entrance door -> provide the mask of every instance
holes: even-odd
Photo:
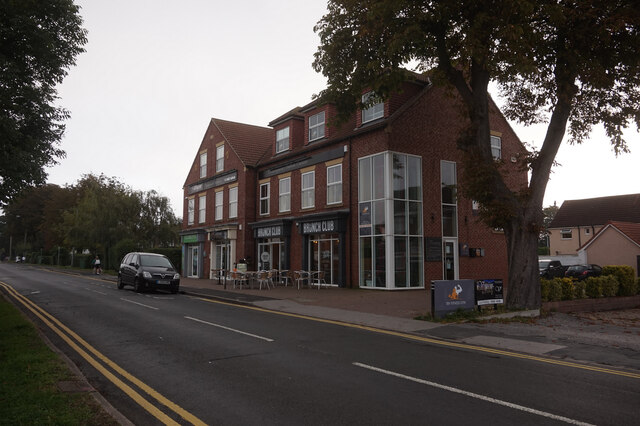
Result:
[[[327,284],[338,284],[339,264],[339,239],[320,239],[318,240],[310,240],[309,255],[310,256],[309,263],[311,272],[316,272],[323,271],[325,276],[325,280]]]
[[[459,279],[459,277],[457,241],[456,239],[443,239],[443,278],[446,280],[454,280]]]
[[[215,247],[215,265],[216,269],[229,270],[229,245],[224,243],[222,244],[217,244]]]
[[[188,272],[188,276],[192,278],[198,278],[198,255],[199,253],[198,246],[189,246],[189,255]]]
[[[258,244],[258,253],[260,265],[259,264],[259,269],[264,270],[269,270],[274,269],[281,270],[281,259],[283,255],[284,244],[280,241],[271,241],[273,242],[261,243]]]

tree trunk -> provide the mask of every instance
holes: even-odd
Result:
[[[509,309],[539,309],[541,302],[541,294],[539,282],[539,274],[537,248],[538,244],[538,234],[537,227],[531,225],[537,223],[531,215],[526,213],[513,218],[509,222],[505,231],[507,245],[508,265],[508,286],[506,290],[506,304]]]

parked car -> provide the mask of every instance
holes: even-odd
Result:
[[[568,267],[565,276],[571,278],[579,280],[583,280],[589,277],[601,276],[602,272],[602,268],[600,266],[593,264],[587,264],[585,265],[573,265]]]
[[[564,277],[565,275],[566,267],[562,265],[560,261],[556,260],[544,259],[539,259],[539,270],[541,278],[550,279],[557,277]]]
[[[156,289],[167,290],[174,294],[179,291],[180,275],[167,257],[163,255],[152,253],[132,252],[124,256],[119,269],[117,285],[118,289],[122,289],[125,285],[132,285],[137,293],[145,290],[154,290]]]

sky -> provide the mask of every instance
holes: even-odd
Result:
[[[85,174],[103,174],[115,178],[137,191],[155,191],[169,198],[175,214],[181,218],[183,209],[183,185],[211,117],[262,126],[295,107],[307,104],[326,84],[325,78],[313,70],[312,63],[320,39],[312,29],[326,12],[326,0],[242,0],[234,2],[214,0],[184,0],[179,2],[163,0],[77,0],[88,34],[88,43],[58,90],[59,104],[71,112],[60,147],[67,153],[58,165],[47,168],[48,182],[60,185],[74,184]],[[588,198],[640,192],[637,176],[640,163],[640,136],[634,127],[625,134],[632,153],[616,157],[602,131],[596,129],[589,140],[577,147],[563,143],[548,185],[544,205],[560,205],[565,200]],[[529,129],[510,123],[523,142],[539,147],[544,134],[544,128]],[[493,98],[500,102],[496,92]]]

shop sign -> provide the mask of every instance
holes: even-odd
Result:
[[[212,232],[212,238],[216,240],[224,240],[228,239],[228,234],[226,230],[222,230],[224,231],[218,231]]]
[[[503,279],[484,279],[484,280],[475,280],[475,291],[476,303],[478,306],[496,304],[504,304],[503,291]]]
[[[282,225],[277,225],[275,226],[256,228],[256,238],[264,238],[279,237],[283,235],[282,229]]]
[[[196,234],[192,234],[190,235],[186,235],[182,236],[182,242],[185,243],[194,243],[198,242],[198,235]]]
[[[432,312],[435,317],[441,317],[451,312],[454,312],[459,309],[466,310],[471,310],[475,309],[475,282],[471,279],[463,280],[442,280],[432,281]]]
[[[233,182],[237,180],[237,171],[232,171],[232,172],[206,180],[206,181],[194,184],[188,186],[188,194],[193,194],[204,190],[223,185]]]
[[[325,221],[308,222],[302,223],[302,234],[315,234],[333,232],[338,232],[337,220],[323,220]]]

